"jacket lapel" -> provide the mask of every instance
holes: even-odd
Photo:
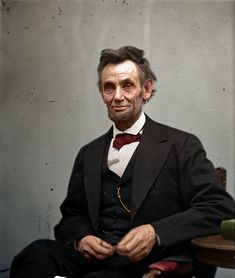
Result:
[[[142,138],[137,150],[135,165],[133,176],[131,199],[131,205],[133,213],[131,215],[132,221],[137,212],[161,170],[162,166],[163,166],[172,145],[164,134],[159,124],[153,122],[150,118],[146,117],[147,118]],[[91,145],[91,146],[87,151],[84,164],[85,183],[85,187],[87,198],[89,212],[94,229],[97,230],[99,225],[99,212],[101,188],[101,181],[102,165],[105,152],[105,148],[106,148],[112,135],[112,127],[107,133],[98,139],[96,143]]]
[[[131,217],[134,218],[137,212],[157,177],[161,170],[167,157],[170,150],[172,144],[168,141],[161,128],[160,125],[154,122],[149,118],[147,117],[146,123],[144,127],[142,138],[137,151],[136,163],[133,175],[131,207],[133,212]]]
[[[92,144],[92,145],[87,151],[84,164],[85,169],[84,170],[85,187],[86,193],[89,212],[92,224],[94,229],[97,230],[99,223],[99,208],[100,204],[101,184],[101,177],[103,160],[106,148],[108,144],[112,134],[112,127],[108,132],[97,140],[96,144]]]

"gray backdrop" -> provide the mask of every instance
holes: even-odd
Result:
[[[1,2],[0,82],[1,86],[0,103],[0,178],[0,215],[1,219],[0,240],[0,269],[8,267],[13,256],[33,240],[40,238],[53,238],[53,227],[60,219],[59,206],[65,196],[68,182],[75,156],[81,146],[106,131],[110,124],[96,86],[96,69],[101,49],[109,47],[115,48],[125,45],[134,45],[144,49],[158,77],[157,94],[145,107],[145,112],[155,120],[195,133],[199,136],[215,166],[224,166],[228,172],[228,191],[234,196],[234,169],[235,163],[234,134],[234,75],[235,1],[200,1],[116,0],[80,0],[74,1],[42,0],[14,1],[6,0]],[[234,277],[231,270],[220,269],[216,277]],[[8,275],[0,274],[0,278]]]

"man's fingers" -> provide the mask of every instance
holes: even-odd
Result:
[[[109,255],[111,256],[113,253],[113,249],[111,245],[107,243],[102,242],[102,246],[101,243],[101,241],[99,244],[93,245],[92,244],[91,249],[93,254],[102,255],[108,256]]]
[[[156,235],[154,230],[152,226],[148,224],[147,225],[143,225],[135,228],[130,231],[117,245],[117,253],[121,255],[129,257],[130,260],[134,261],[138,261],[146,257],[152,249],[155,243],[156,239]]]
[[[140,243],[140,244],[135,247],[137,248],[135,248],[128,253],[127,254],[127,255],[131,261],[136,262],[141,260],[147,256],[150,252],[152,248],[150,246],[143,244]]]
[[[99,238],[89,235],[81,239],[78,245],[78,249],[85,257],[89,259],[91,258],[102,259],[100,260],[105,259],[113,254],[113,249],[112,245],[109,244]]]
[[[122,252],[120,253],[126,252],[130,253],[131,252],[135,249],[138,248],[139,245],[142,245],[144,240],[145,240],[144,235],[142,232],[137,231],[134,229],[135,230],[131,230],[117,245],[117,251]]]
[[[88,260],[92,260],[94,257],[89,254],[89,251],[85,250],[84,250],[83,254],[85,258],[90,259]]]
[[[136,239],[136,234],[135,230],[131,230],[117,245],[117,252],[121,255],[125,255],[126,252],[130,252],[137,247],[138,244],[140,240],[139,241],[137,237]]]
[[[112,248],[112,245],[102,240],[101,239],[100,244],[101,246],[109,249]]]

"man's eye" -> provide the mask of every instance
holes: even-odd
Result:
[[[130,83],[125,83],[124,85],[123,83],[123,88],[124,90],[129,92],[133,90],[133,85]]]
[[[111,85],[105,85],[104,88],[104,92],[108,94],[109,94],[113,93],[114,89],[115,88]]]

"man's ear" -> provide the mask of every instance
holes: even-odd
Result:
[[[146,102],[151,98],[153,89],[153,81],[149,79],[147,80],[145,80],[143,87],[143,100]]]

